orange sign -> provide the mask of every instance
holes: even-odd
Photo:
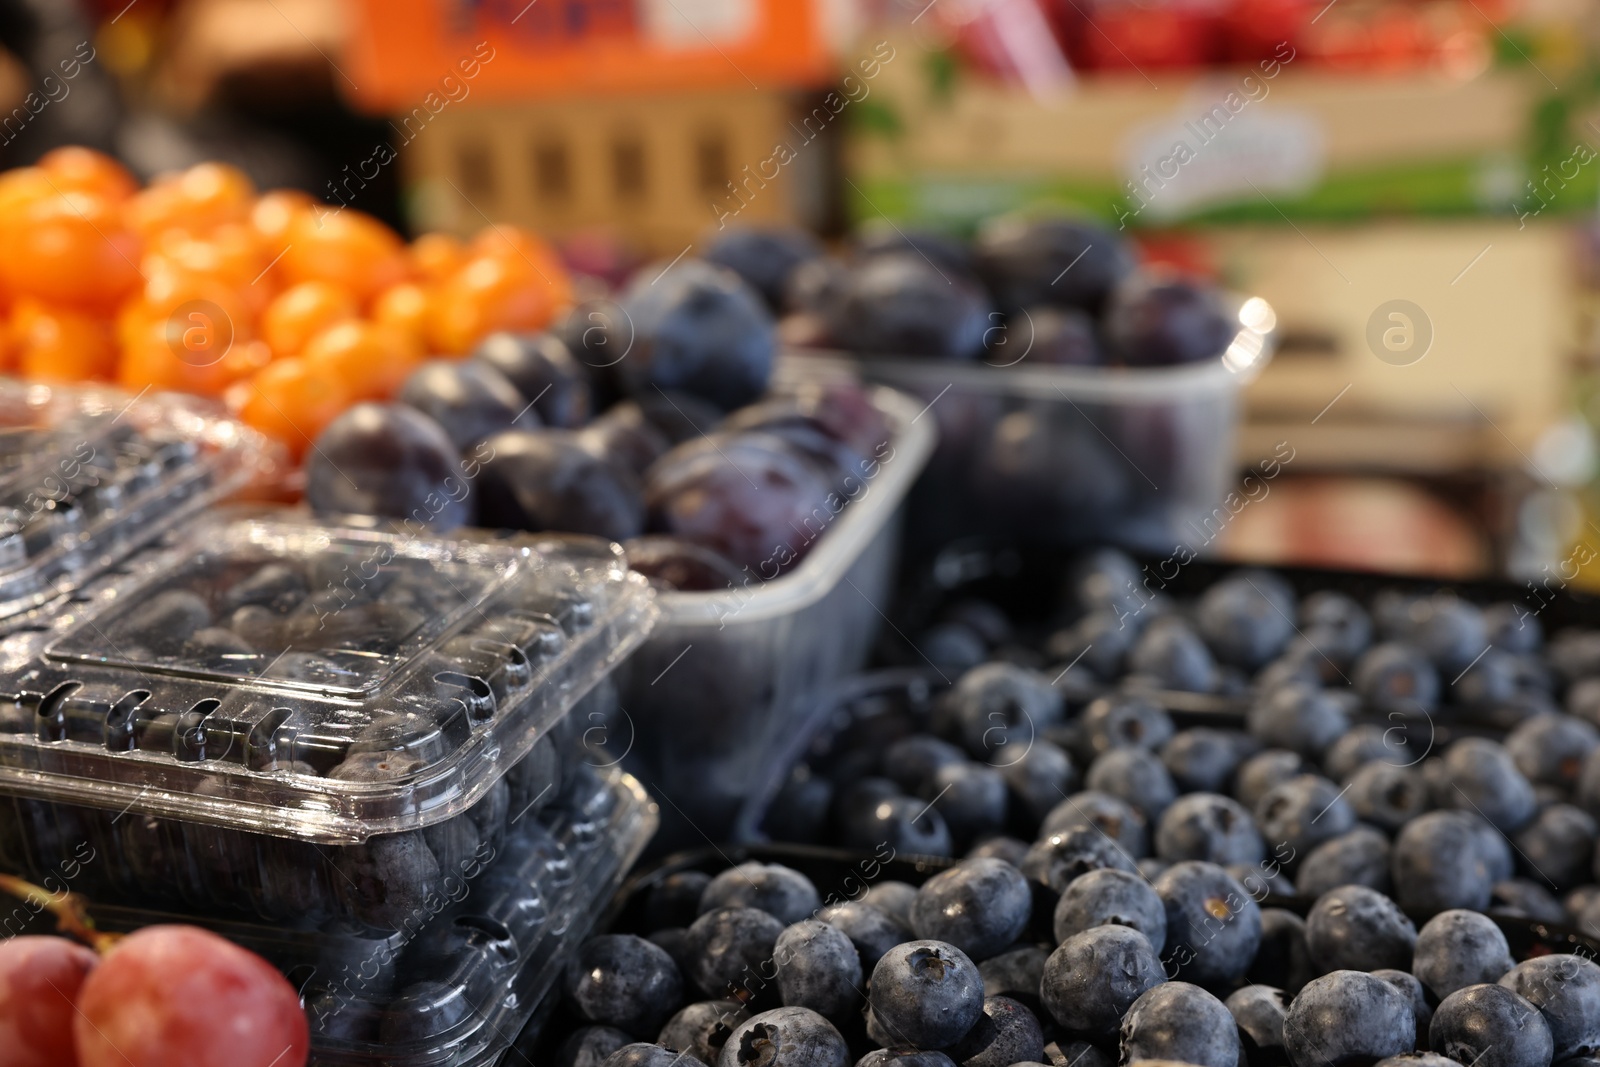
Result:
[[[818,0],[347,0],[353,22],[341,81],[357,105],[374,113],[409,109],[430,95],[457,103],[469,96],[498,100],[604,93],[718,89],[778,90],[826,85],[836,75]]]

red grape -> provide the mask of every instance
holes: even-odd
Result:
[[[63,938],[44,936],[21,936],[0,942],[0,1051],[0,1057],[8,1067],[72,1067],[77,1062],[73,1052],[74,1001],[87,975],[96,967],[97,958],[93,950]]]
[[[264,960],[210,932],[191,927],[171,925],[142,928],[113,946],[83,986],[74,1025],[79,1067],[305,1067],[309,1045],[308,1024],[293,986]]]

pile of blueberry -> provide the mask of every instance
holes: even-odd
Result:
[[[1095,224],[1071,218],[1005,216],[990,221],[970,244],[936,232],[885,226],[864,230],[841,258],[829,258],[811,237],[790,231],[753,229],[727,232],[707,253],[707,258],[732,268],[763,293],[775,311],[787,315],[781,330],[789,343],[867,354],[985,361],[998,366],[1161,366],[1216,359],[1224,352],[1238,327],[1212,288],[1183,274],[1163,269],[1139,271],[1133,250],[1114,233]]]
[[[1535,611],[1517,603],[1475,604],[1448,592],[1384,591],[1366,605],[1331,589],[1300,596],[1272,571],[1236,570],[1185,603],[1152,591],[1131,559],[1103,550],[1072,568],[1055,628],[1034,643],[991,603],[959,602],[915,642],[955,683],[863,697],[834,746],[788,779],[763,824],[772,836],[890,853],[965,857],[918,889],[889,882],[829,907],[795,871],[739,867],[714,879],[667,879],[648,942],[625,934],[592,943],[571,973],[569,994],[592,1027],[571,1036],[563,1064],[656,1065],[683,1053],[709,1064],[1057,1064],[1169,1059],[1207,1066],[1371,1064],[1542,1066],[1600,1055],[1600,967],[1579,953],[1514,960],[1500,921],[1569,923],[1600,936],[1600,730],[1600,631],[1565,630],[1546,642]]]
[[[773,319],[755,292],[733,272],[700,260],[684,260],[657,276],[643,274],[617,302],[581,306],[549,334],[491,335],[468,359],[428,361],[411,374],[391,404],[365,403],[349,409],[322,432],[307,459],[307,500],[319,514],[375,514],[444,529],[461,525],[592,534],[627,543],[639,567],[670,588],[703,591],[775,576],[793,566],[892,454],[890,426],[862,389],[846,385],[815,386],[766,397],[775,344]]]

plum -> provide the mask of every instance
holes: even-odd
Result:
[[[477,483],[479,522],[483,526],[534,531],[550,530],[597,535],[620,541],[635,536],[642,531],[644,514],[643,499],[637,477],[624,467],[601,458],[580,445],[573,435],[553,431],[535,432],[507,430],[484,442],[493,455],[482,464]]]
[[[397,399],[434,420],[448,435],[458,451],[467,449],[498,431],[514,427],[530,430],[540,426],[540,420],[515,386],[495,367],[485,362],[437,359],[422,363],[401,386]]]
[[[787,284],[796,269],[805,263],[822,257],[823,249],[815,237],[798,228],[778,226],[732,228],[718,232],[703,254],[705,260],[733,271],[763,297],[769,308],[776,312],[782,308]]]
[[[1156,366],[1189,363],[1220,358],[1238,328],[1226,312],[1215,290],[1193,279],[1163,271],[1132,277],[1112,294],[1105,315],[1105,333],[1114,358],[1130,366]]]
[[[364,514],[410,519],[445,531],[474,521],[465,480],[460,473],[457,449],[445,431],[429,417],[405,405],[368,403],[352,406],[328,425],[318,437],[306,460],[306,499],[316,514]]]
[[[546,425],[566,429],[580,427],[589,421],[592,413],[592,393],[588,373],[560,338],[550,333],[520,333],[500,332],[487,337],[473,353],[473,359],[491,365],[508,379]]]
[[[1074,308],[1098,315],[1113,289],[1135,269],[1135,259],[1126,244],[1113,233],[1093,223],[1065,218],[1030,219],[1013,216],[996,219],[982,230],[974,246],[977,269],[999,307],[1006,312],[1046,305]]]
[[[859,353],[969,359],[982,352],[986,332],[997,323],[987,299],[978,287],[960,275],[946,273],[913,251],[876,255],[854,266],[844,292],[824,312],[829,336],[841,347]]]

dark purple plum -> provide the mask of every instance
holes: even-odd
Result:
[[[653,583],[671,590],[685,592],[719,590],[739,585],[745,577],[738,567],[711,549],[681,538],[659,535],[648,535],[628,540],[624,545],[630,568],[648,577]]]
[[[613,406],[575,436],[577,443],[597,456],[619,464],[641,475],[657,459],[669,450],[671,442],[646,416],[639,404],[628,401]]]
[[[829,334],[840,347],[854,352],[879,355],[925,356],[952,359],[972,359],[982,352],[986,332],[997,323],[986,298],[976,286],[963,277],[945,272],[918,254],[902,252],[872,257],[854,266],[840,298],[823,310]]]
[[[788,281],[799,265],[823,256],[822,245],[810,233],[793,227],[773,226],[730,227],[717,233],[704,252],[704,260],[733,271],[758,292],[774,312],[781,310]]]
[[[444,531],[474,521],[468,482],[461,474],[457,449],[441,426],[425,415],[407,406],[364,403],[349,408],[322,431],[306,459],[306,501],[318,515],[353,514],[409,519]]]
[[[1106,309],[1105,332],[1114,359],[1131,366],[1160,366],[1190,363],[1219,358],[1235,334],[1237,326],[1231,321],[1214,290],[1192,279],[1163,272],[1133,277],[1115,290]]]
[[[1125,243],[1113,233],[1089,222],[1064,218],[1028,218],[1013,216],[993,220],[979,235],[974,249],[978,271],[1000,307],[1008,313],[1020,308],[1047,305],[1076,308],[1098,315],[1112,289],[1135,268],[1134,257]]]
[[[540,420],[514,385],[492,365],[480,362],[436,359],[421,363],[402,385],[396,399],[432,418],[448,435],[458,450],[466,450],[495,433],[508,429],[534,430],[540,426]]]
[[[473,353],[473,360],[492,365],[515,387],[545,425],[568,429],[580,427],[589,421],[593,411],[593,400],[588,373],[560,338],[550,333],[520,333],[500,332],[487,337]]]
[[[939,269],[949,274],[971,275],[973,271],[972,255],[967,245],[958,239],[938,231],[919,227],[902,227],[884,220],[875,220],[863,226],[851,242],[854,259],[863,260],[884,255],[908,253],[924,257]]]
[[[996,365],[1096,366],[1105,362],[1105,355],[1092,318],[1080,309],[1040,306],[1022,309],[1008,317],[1004,334],[1004,345],[996,345],[999,334],[990,334],[990,351],[986,361]]]
[[[484,461],[476,483],[480,525],[488,527],[592,534],[623,541],[642,532],[644,511],[640,485],[630,471],[598,458],[578,445],[570,435],[556,432],[533,433],[514,430],[497,434],[484,443],[493,455]]]

